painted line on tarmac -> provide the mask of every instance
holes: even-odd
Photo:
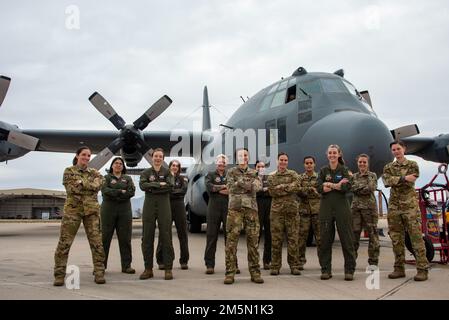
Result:
[[[375,300],[383,300],[387,298],[392,296],[404,287],[411,282],[413,278],[409,278],[402,283],[390,290]]]

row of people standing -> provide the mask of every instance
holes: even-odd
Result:
[[[344,259],[345,280],[353,281],[361,232],[364,228],[369,234],[368,264],[378,266],[380,247],[377,229],[378,216],[374,192],[377,188],[377,175],[369,170],[369,156],[363,153],[356,158],[359,172],[352,174],[344,163],[342,151],[338,145],[330,145],[327,150],[329,164],[323,167],[318,174],[314,171],[315,159],[311,156],[304,158],[305,173],[298,175],[294,170],[288,170],[288,154],[282,153],[278,154],[277,170],[269,176],[263,174],[264,162],[255,163],[261,185],[257,192],[257,208],[259,212],[259,225],[253,228],[260,230],[260,238],[263,229],[265,236],[263,261],[264,269],[271,269],[270,275],[278,275],[280,271],[282,246],[285,234],[287,238],[287,260],[293,275],[300,275],[306,262],[305,251],[309,231],[312,227],[317,241],[317,250],[321,267],[321,280],[332,279],[332,247],[337,230],[341,242]],[[417,257],[417,275],[413,278],[417,281],[427,280],[428,271],[419,223],[419,212],[414,194],[414,182],[419,174],[416,162],[404,159],[405,147],[402,142],[395,142],[389,145],[396,160],[384,167],[384,184],[393,189],[390,200],[391,212],[388,219],[395,257],[395,271],[387,276],[391,279],[404,277],[404,231],[409,230]],[[242,227],[247,228],[248,223],[243,218],[237,231],[226,225],[226,201],[225,196],[229,195],[229,206],[234,202],[236,197],[242,198],[242,190],[231,192],[232,180],[226,178],[234,176],[238,167],[244,177],[247,169],[243,161],[226,174],[226,158],[221,154],[217,160],[217,171],[210,173],[206,179],[209,193],[220,193],[222,202],[220,218],[224,225],[227,262],[225,284],[232,284],[238,269],[236,255],[226,239],[232,230],[234,235],[239,234]],[[216,243],[220,222],[213,224],[213,243],[208,239],[206,246],[205,261],[208,275],[213,273],[213,266],[207,264],[211,259],[209,247],[213,248],[213,260],[215,256]],[[246,229],[248,252],[249,266],[255,265],[254,240]],[[208,208],[208,220],[215,215],[217,203],[211,197]],[[251,279],[260,275],[259,269],[250,267]],[[245,148],[236,153],[239,162],[244,156],[238,152],[247,153]],[[234,257],[235,265],[228,263],[228,255]],[[254,189],[249,188],[246,192],[248,197]],[[353,197],[352,205],[349,200],[350,191]],[[240,185],[243,189],[245,184],[241,181]],[[249,196],[247,204],[253,200]],[[297,196],[301,199],[298,205]],[[264,281],[253,281],[259,283]]]
[[[122,273],[134,274],[136,270],[131,267],[132,259],[131,241],[132,237],[132,213],[130,199],[135,195],[135,186],[130,176],[126,175],[126,169],[123,159],[118,157],[113,160],[108,174],[104,177],[96,170],[88,167],[91,155],[91,150],[84,146],[77,150],[72,166],[65,169],[63,177],[63,183],[67,192],[67,199],[64,206],[64,214],[61,224],[60,237],[55,253],[54,286],[62,286],[64,282],[69,251],[81,223],[83,223],[90,246],[94,263],[94,281],[99,284],[105,283],[104,273],[107,266],[110,246],[114,231],[117,235],[121,259]],[[174,220],[180,242],[180,262],[182,270],[188,268],[189,255],[187,233],[187,225],[183,201],[187,188],[187,180],[180,175],[181,166],[178,160],[171,161],[167,170],[163,165],[164,154],[162,149],[156,149],[153,153],[153,167],[144,170],[140,178],[140,187],[145,193],[145,199],[142,217],[143,224],[142,239],[142,252],[145,264],[145,269],[139,278],[143,280],[153,277],[154,238],[156,221],[159,229],[159,241],[157,246],[156,255],[160,268],[165,270],[165,280],[173,279],[172,268],[174,253],[172,242],[171,227]],[[100,208],[97,196],[101,189],[103,200]]]
[[[306,171],[300,178],[296,172],[288,169],[288,154],[279,153],[277,170],[267,178],[248,168],[249,153],[245,148],[237,151],[238,167],[231,169],[231,179],[227,179],[225,157],[217,161],[218,176],[206,179],[209,191],[224,203],[216,208],[222,210],[214,223],[214,217],[209,217],[213,210],[208,210],[208,227],[205,260],[208,273],[213,273],[217,237],[221,221],[225,226],[226,234],[232,237],[226,243],[226,284],[234,283],[234,276],[238,271],[236,255],[237,242],[242,226],[247,230],[248,260],[252,282],[263,283],[259,268],[258,244],[260,237],[260,224],[266,220],[264,214],[254,215],[258,208],[257,194],[272,198],[270,206],[271,256],[270,274],[278,275],[281,265],[282,240],[286,232],[288,241],[288,261],[292,274],[299,275],[305,261],[304,249],[299,242],[304,242],[307,227],[318,222],[313,216],[317,208],[316,199],[320,198],[319,227],[314,228],[322,237],[317,236],[319,257],[323,280],[332,278],[331,257],[336,224],[342,246],[345,262],[345,280],[352,280],[355,269],[358,240],[361,230],[358,226],[365,225],[370,235],[369,264],[377,264],[379,254],[374,195],[377,177],[368,171],[368,156],[362,155],[358,157],[359,172],[352,176],[342,159],[342,150],[336,145],[330,145],[327,150],[329,165],[322,168],[318,176],[313,170],[315,162],[312,156],[304,159]],[[77,152],[71,167],[65,169],[63,181],[67,194],[59,241],[55,254],[54,285],[63,285],[69,250],[82,221],[90,244],[94,265],[95,283],[105,283],[104,274],[111,239],[115,228],[118,234],[123,273],[136,273],[131,266],[131,247],[132,219],[129,199],[134,195],[135,188],[120,157],[113,160],[110,173],[104,178],[96,170],[87,167],[91,154],[90,148],[82,147]],[[165,271],[165,280],[173,279],[172,268],[174,257],[171,234],[171,227],[174,219],[182,247],[180,262],[183,269],[187,269],[188,251],[185,212],[180,200],[186,192],[186,181],[179,176],[180,168],[179,162],[172,162],[173,175],[163,165],[164,154],[162,149],[156,149],[153,154],[153,166],[143,172],[140,178],[140,188],[146,193],[143,213],[142,250],[146,270],[141,274],[140,279],[153,278],[154,240],[156,221],[159,228],[159,243],[156,256],[159,264]],[[395,270],[388,278],[404,278],[404,231],[408,229],[416,256],[418,273],[414,280],[426,280],[428,267],[418,219],[418,209],[414,192],[414,183],[419,175],[417,163],[404,158],[405,147],[400,141],[390,144],[395,161],[385,166],[383,179],[386,186],[392,188],[388,220],[395,258]],[[352,187],[355,195],[352,216],[346,194]],[[101,224],[97,193],[102,188],[104,200],[101,212]],[[231,223],[226,226],[228,203],[230,208]],[[269,265],[269,253],[264,255],[264,268]],[[297,194],[303,199],[299,208],[296,198]],[[215,207],[211,196],[208,209]],[[214,232],[209,232],[209,225],[214,228]],[[170,192],[174,203],[170,205]],[[223,200],[230,194],[228,201]]]

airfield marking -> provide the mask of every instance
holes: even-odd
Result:
[[[375,300],[382,300],[391,296],[398,292],[401,289],[411,282],[413,278],[409,278],[402,283],[390,290]]]

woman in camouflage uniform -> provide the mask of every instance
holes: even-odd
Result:
[[[415,281],[424,281],[428,279],[428,274],[429,264],[426,257],[426,253],[424,241],[422,237],[421,218],[418,202],[415,189],[415,182],[419,176],[419,169],[418,165],[415,161],[405,158],[405,144],[400,141],[395,141],[389,144],[391,151],[396,160],[389,163],[384,167],[382,179],[386,188],[391,187],[387,220],[388,221],[389,235],[392,241],[394,256],[395,256],[394,271],[388,275],[388,278],[393,279],[406,277],[404,265],[405,265],[405,232],[408,231],[413,249],[415,253],[417,273],[414,278]]]
[[[131,241],[132,235],[132,211],[130,198],[134,197],[135,191],[135,187],[131,177],[126,174],[126,168],[123,160],[120,156],[112,161],[109,172],[105,177],[105,182],[101,190],[103,198],[101,209],[102,240],[105,253],[105,268],[107,267],[108,255],[111,241],[115,230],[117,234],[121,259],[121,268],[123,273],[134,274],[135,270],[131,267],[132,257]]]
[[[379,252],[380,249],[379,238],[377,230],[378,219],[376,199],[373,192],[377,189],[377,174],[369,171],[369,156],[365,154],[360,154],[357,158],[357,163],[359,171],[352,176],[352,189],[354,196],[352,203],[353,231],[354,231],[354,248],[357,259],[357,252],[359,247],[360,235],[363,227],[368,233],[369,238],[368,257],[369,255],[368,264],[371,265],[378,265]]]
[[[72,166],[65,169],[63,177],[63,185],[66,187],[67,197],[64,207],[64,214],[61,224],[60,237],[55,254],[54,281],[54,286],[63,286],[64,282],[69,251],[81,223],[83,223],[90,246],[94,265],[94,279],[97,284],[105,284],[104,273],[104,251],[102,243],[100,225],[100,207],[97,196],[103,182],[103,178],[99,172],[95,169],[87,167],[91,156],[91,151],[88,147],[84,146],[77,150]]]

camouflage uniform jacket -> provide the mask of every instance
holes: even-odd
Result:
[[[300,189],[298,194],[300,201],[299,206],[299,210],[300,214],[318,214],[320,206],[320,200],[321,196],[318,192],[318,182],[317,184],[318,177],[318,173],[314,172],[310,177],[307,173],[299,174],[299,185]]]
[[[103,183],[103,177],[96,169],[90,168],[83,169],[77,166],[72,166],[65,169],[63,176],[63,184],[65,187],[67,193],[67,197],[64,208],[64,213],[67,214],[74,211],[70,209],[83,208],[84,214],[90,214],[99,213],[98,193]]]
[[[135,195],[135,187],[131,177],[127,175],[123,175],[119,178],[114,175],[110,173],[105,176],[104,182],[101,190],[103,198],[103,200],[112,201],[123,202],[128,200]],[[122,190],[126,190],[123,194]]]
[[[354,197],[352,201],[352,209],[376,209],[377,206],[376,201],[376,197],[374,196],[374,192],[377,188],[377,175],[373,172],[369,171],[363,174],[359,172],[354,173],[351,178],[352,190]]]
[[[188,178],[180,175],[176,175],[174,178],[174,186],[172,191],[170,195],[170,199],[173,200],[180,199],[184,199],[185,193],[186,195],[188,184]]]
[[[216,169],[215,171],[211,172],[208,173],[205,178],[206,189],[210,197],[227,198],[228,198],[228,195],[220,194],[219,192],[223,187],[221,186],[225,186],[227,181],[226,177],[227,175],[227,170],[224,171],[223,175],[220,175]]]
[[[242,169],[238,166],[230,169],[228,172],[226,177],[227,181],[226,185],[229,191],[229,209],[235,210],[239,210],[243,208],[247,208],[257,210],[256,194],[261,188],[261,183],[256,170],[250,168]]]
[[[146,195],[157,194],[167,194],[172,191],[174,183],[174,179],[169,170],[162,165],[158,173],[153,167],[147,169],[143,171],[140,177],[140,182],[139,184],[142,191],[145,191]],[[165,182],[165,185],[161,185],[161,182]]]
[[[389,202],[389,210],[418,210],[418,202],[416,196],[415,187],[414,183],[405,181],[405,176],[412,174],[419,176],[419,167],[415,161],[406,159],[402,164],[397,161],[392,162],[386,165],[384,168],[382,177],[385,187],[391,187]]]
[[[286,204],[292,203],[297,205],[297,194],[299,191],[299,177],[297,173],[293,170],[286,169],[283,173],[277,170],[269,175],[268,182],[268,187],[269,192],[272,197],[272,206],[280,205],[282,207]]]

